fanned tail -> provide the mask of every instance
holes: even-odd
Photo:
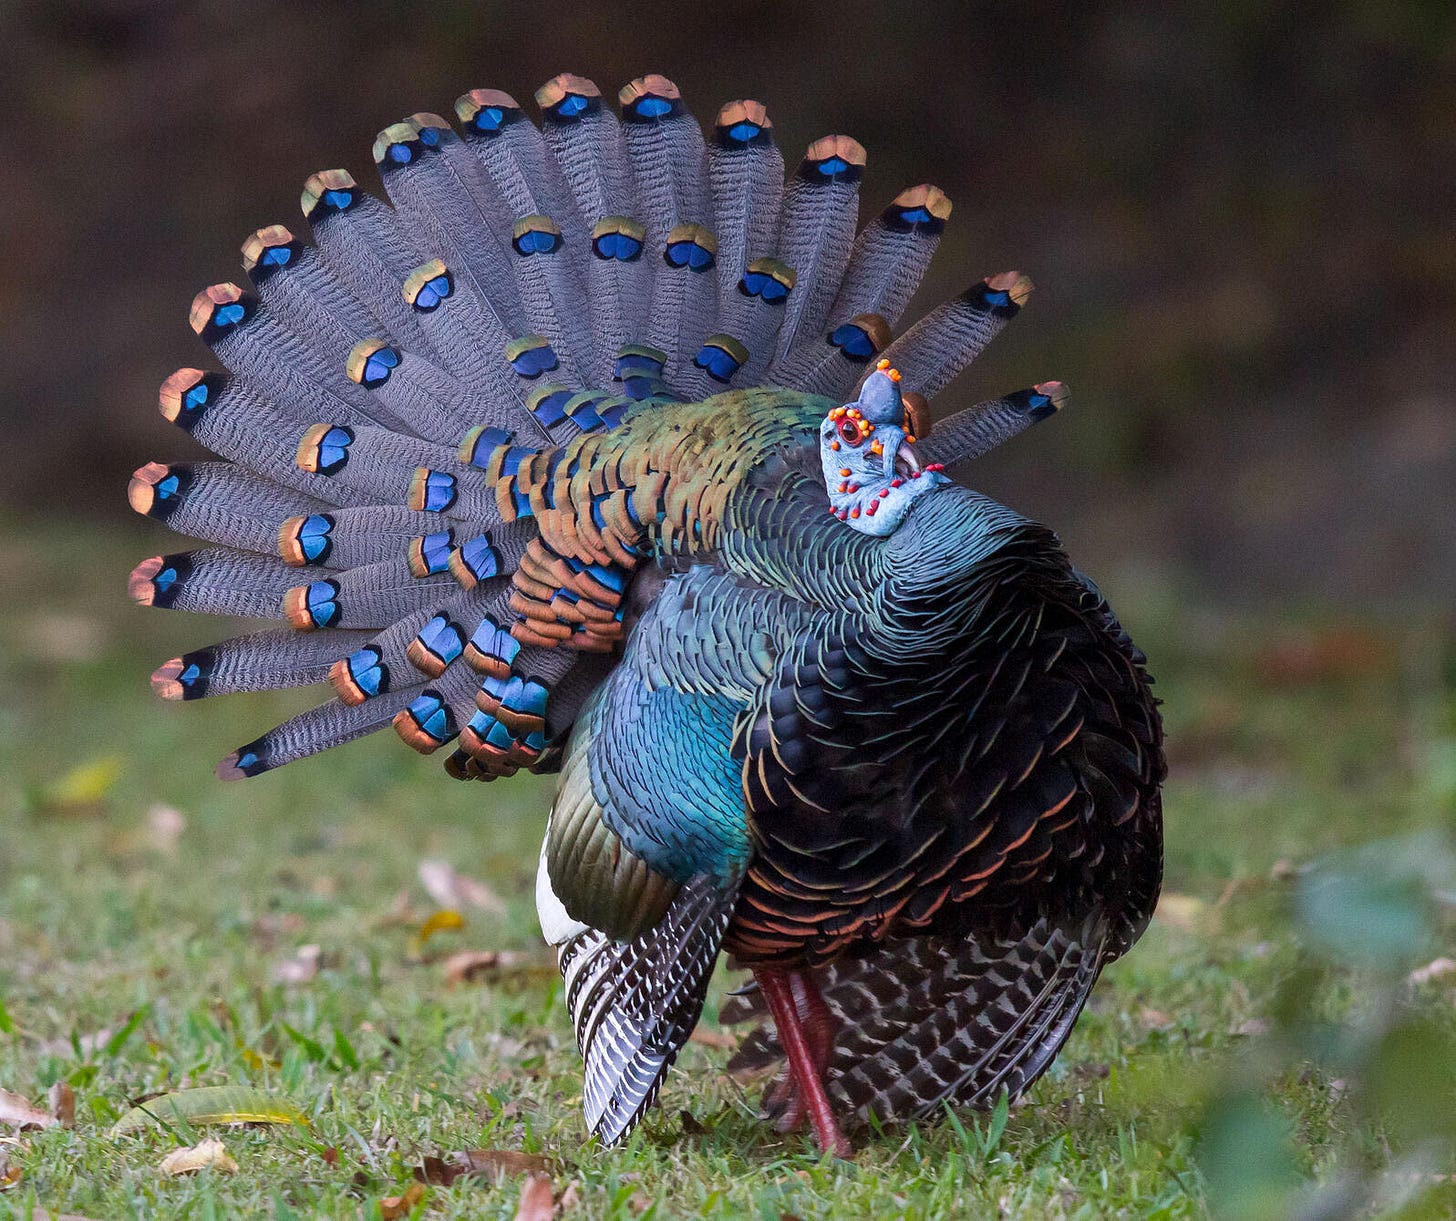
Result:
[[[951,207],[931,185],[909,188],[855,237],[864,150],[846,135],[816,140],[788,182],[763,104],[743,99],[723,106],[705,139],[672,80],[650,73],[625,86],[613,111],[594,82],[566,74],[539,89],[540,129],[508,93],[476,88],[454,103],[459,129],[424,111],[383,129],[372,148],[388,204],[339,168],[310,175],[300,201],[312,239],[277,224],[256,229],[242,244],[247,284],[214,284],[194,298],[190,323],[227,371],[181,369],[162,384],[161,411],[222,461],[141,466],[128,491],[133,508],[209,545],[145,560],[131,576],[132,596],[147,605],[276,620],[279,626],[167,661],[153,676],[158,693],[174,700],[330,681],[335,697],[233,752],[220,770],[227,776],[254,775],[388,725],[421,752],[455,742],[450,774],[484,778],[553,765],[576,711],[607,670],[622,633],[626,583],[639,556],[617,540],[639,537],[654,512],[667,511],[666,529],[691,529],[691,499],[658,505],[659,474],[634,468],[632,485],[594,439],[642,412],[671,412],[675,402],[761,385],[842,396],[882,353],[900,363],[908,391],[932,396],[977,353],[1024,300],[1028,282],[1014,275],[987,280],[892,340],[892,328],[921,278]],[[1047,384],[956,416],[926,450],[947,463],[976,454],[1047,413]],[[566,531],[579,547],[547,546]]]

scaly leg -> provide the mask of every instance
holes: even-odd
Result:
[[[789,971],[789,979],[796,1007],[815,1068],[821,1082],[832,1058],[837,1022],[824,1001],[812,973],[807,971]],[[805,1117],[804,1107],[793,1076],[786,1067],[783,1076],[771,1087],[764,1100],[765,1111],[776,1117],[775,1126],[781,1132],[795,1131],[800,1127]]]
[[[795,998],[806,1038],[821,1081],[832,1057],[834,1041],[837,1030],[837,1022],[824,999],[811,973],[805,971],[792,973],[792,982]]]
[[[790,973],[782,969],[758,968],[755,973],[776,1029],[779,1042],[785,1053],[800,1106],[807,1111],[822,1151],[848,1158],[852,1152],[851,1144],[838,1130],[822,1081],[822,1068],[805,1034]],[[821,1043],[819,1050],[827,1062],[827,1043]],[[811,1025],[823,1027],[811,1018]]]

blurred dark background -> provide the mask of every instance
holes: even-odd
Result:
[[[126,477],[141,461],[187,454],[187,441],[155,413],[157,383],[177,365],[208,361],[184,317],[197,288],[239,275],[237,245],[252,227],[278,221],[298,227],[298,190],[310,171],[342,164],[374,183],[368,148],[375,130],[417,109],[444,111],[470,86],[501,86],[524,100],[553,73],[579,71],[610,90],[648,70],[672,76],[702,120],[734,96],[763,99],[791,164],[813,137],[844,130],[867,145],[866,216],[908,183],[934,180],[956,201],[950,229],[921,297],[929,305],[989,272],[1020,267],[1039,284],[1030,310],[939,403],[939,411],[1052,376],[1073,385],[1073,409],[972,472],[971,482],[1056,526],[1091,572],[1131,572],[1216,601],[1327,603],[1378,608],[1438,605],[1456,592],[1456,14],[1449,0],[1304,3],[824,3],[609,4],[68,1],[0,7],[0,97],[7,120],[0,195],[0,405],[7,458],[0,510],[17,530],[39,515],[123,516]]]

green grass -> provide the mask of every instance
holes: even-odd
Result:
[[[754,1119],[754,1091],[725,1077],[723,1049],[690,1044],[652,1116],[625,1147],[606,1151],[582,1139],[579,1062],[553,974],[524,968],[485,982],[449,984],[442,957],[455,949],[537,949],[531,885],[550,778],[458,786],[387,734],[241,785],[214,781],[212,761],[303,703],[298,696],[237,697],[181,707],[153,702],[144,680],[153,663],[218,635],[215,623],[131,608],[121,592],[125,569],[155,541],[87,528],[64,536],[12,534],[0,547],[11,584],[0,600],[0,1086],[40,1103],[57,1080],[74,1085],[77,1122],[0,1142],[0,1165],[20,1174],[0,1206],[107,1217],[372,1216],[378,1199],[402,1194],[423,1157],[482,1147],[544,1154],[558,1194],[574,1183],[577,1216],[1124,1216],[1277,1215],[1322,1202],[1330,1215],[1447,1216],[1456,1208],[1449,1125],[1455,975],[1412,990],[1405,972],[1451,945],[1443,834],[1456,812],[1456,741],[1449,641],[1429,626],[1333,628],[1318,610],[1279,622],[1186,609],[1148,585],[1110,579],[1106,586],[1152,658],[1166,706],[1174,770],[1167,792],[1169,906],[1133,953],[1108,971],[1058,1065],[1006,1121],[968,1115],[867,1138],[852,1162],[821,1160],[805,1135],[780,1136]],[[161,1157],[203,1133],[172,1124],[113,1139],[108,1130],[137,1097],[185,1085],[255,1085],[303,1109],[308,1125],[216,1130],[241,1170],[164,1178]],[[418,922],[432,910],[415,878],[424,857],[443,858],[506,898],[505,914],[469,912],[466,928],[417,943]],[[431,1189],[420,1207],[431,1217],[514,1216],[521,1181],[473,1179]],[[321,947],[322,970],[302,984],[274,983],[275,969],[309,943]],[[187,824],[172,844],[150,830],[149,809],[175,806]],[[1375,838],[1395,847],[1306,871],[1338,847]],[[403,889],[413,889],[412,924],[391,919]],[[1405,873],[1381,872],[1422,831]]]

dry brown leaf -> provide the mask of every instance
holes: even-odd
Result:
[[[5,1191],[19,1183],[23,1177],[23,1171],[18,1167],[10,1165],[7,1159],[0,1158],[0,1191]]]
[[[1357,679],[1389,670],[1393,662],[1393,647],[1387,637],[1361,625],[1348,624],[1331,626],[1289,634],[1263,645],[1255,661],[1262,681],[1287,686],[1301,686],[1325,681]]]
[[[110,1041],[116,1032],[114,1028],[108,1027],[92,1033],[80,1036],[78,1040],[82,1058],[90,1058]],[[76,1053],[71,1039],[68,1037],[45,1040],[38,1046],[41,1052],[48,1055],[63,1057],[71,1057]]]
[[[725,1031],[710,1029],[700,1025],[694,1029],[689,1038],[689,1042],[711,1047],[722,1050],[736,1050],[739,1040],[738,1036]]]
[[[414,906],[412,890],[408,887],[403,887],[396,893],[384,915],[377,922],[376,927],[381,928],[412,925],[418,922],[420,915]]]
[[[441,908],[474,909],[502,915],[508,910],[504,901],[484,882],[457,872],[446,860],[428,859],[420,862],[418,869],[419,881],[433,901]]]
[[[29,1128],[45,1128],[55,1125],[58,1121],[48,1111],[32,1106],[26,1098],[0,1088],[0,1124],[22,1130]]]
[[[207,1138],[194,1146],[175,1149],[164,1158],[160,1164],[161,1173],[174,1177],[195,1173],[205,1169],[211,1169],[223,1173],[236,1173],[240,1168],[218,1138]]]
[[[546,1157],[513,1150],[473,1149],[449,1153],[444,1159],[426,1158],[422,1172],[426,1182],[437,1182],[436,1175],[440,1185],[448,1185],[460,1177],[470,1175],[488,1178],[497,1184],[506,1178],[526,1174],[543,1174],[551,1172],[551,1165]]]
[[[400,1196],[382,1198],[379,1202],[380,1211],[385,1221],[397,1221],[397,1219],[408,1215],[423,1198],[427,1188],[421,1183],[415,1182]]]
[[[550,1178],[543,1174],[534,1174],[523,1184],[514,1221],[550,1221],[554,1213],[555,1199],[553,1187]]]
[[[149,807],[146,817],[146,824],[148,843],[157,851],[169,855],[175,852],[178,839],[186,829],[187,823],[186,817],[177,808],[161,803],[156,803]]]
[[[1158,901],[1154,915],[1155,919],[1181,931],[1188,932],[1198,931],[1207,921],[1207,904],[1196,896],[1164,892]]]
[[[314,944],[308,944],[299,947],[292,958],[275,964],[272,973],[272,978],[275,983],[291,985],[309,982],[317,976],[322,958],[321,946]]]
[[[554,970],[542,957],[530,951],[461,951],[449,956],[444,963],[448,983],[477,982],[516,972],[539,970]]]
[[[272,950],[281,938],[297,935],[305,926],[304,918],[297,912],[285,912],[283,913],[266,913],[258,917],[250,927],[249,932],[262,950]]]
[[[68,1129],[74,1127],[75,1111],[75,1093],[71,1085],[64,1081],[58,1081],[51,1086],[48,1095],[48,1103],[52,1116],[61,1127]]]
[[[1435,959],[1426,965],[1411,972],[1407,978],[1407,982],[1415,988],[1450,975],[1456,972],[1456,959],[1444,956]]]

